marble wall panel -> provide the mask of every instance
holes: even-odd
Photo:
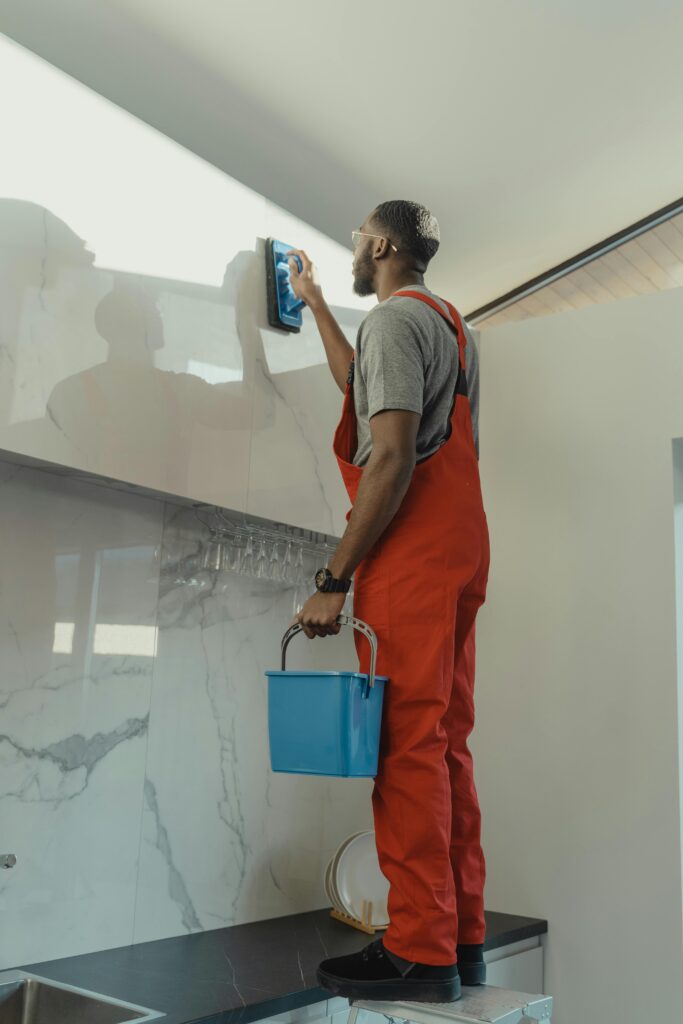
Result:
[[[270,768],[267,727],[267,669],[280,668],[280,642],[297,608],[313,589],[311,574],[324,560],[322,550],[306,545],[302,584],[201,568],[211,535],[203,511],[9,462],[0,462],[0,852],[15,852],[18,864],[0,876],[0,968],[327,906],[322,872],[339,842],[349,834],[372,825],[371,780],[349,780],[273,773]],[[350,626],[336,636],[311,640],[300,632],[287,647],[287,668],[357,669],[357,660]]]
[[[159,558],[163,518],[163,504],[0,463],[0,833],[3,851],[16,853],[18,863],[0,878],[0,961],[5,966],[128,943],[132,935],[153,664],[156,647]]]
[[[197,572],[191,585],[178,580],[178,567],[186,554],[204,550],[209,537],[191,510],[168,507],[164,536],[159,611],[159,639],[155,664],[135,938],[139,941],[326,906],[322,873],[329,857],[345,834],[371,825],[370,780],[346,780],[272,773],[269,766],[266,669],[280,668],[280,642],[294,613],[292,585],[227,573]],[[350,626],[336,636],[311,640],[300,632],[287,647],[288,668],[358,668]],[[317,566],[313,555],[306,562],[307,575]]]

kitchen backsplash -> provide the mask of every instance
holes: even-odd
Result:
[[[273,774],[269,768],[266,669],[280,667],[280,642],[299,604],[314,588],[311,575],[327,554],[304,530],[288,529],[295,552],[303,542],[303,588],[270,563],[275,577],[236,573],[225,558],[221,569],[211,568],[212,519],[191,507],[7,462],[0,462],[0,765],[0,852],[17,854],[16,866],[0,873],[0,968],[326,906],[322,871],[340,840],[349,833],[371,825],[370,781]],[[301,632],[287,646],[287,667],[357,669],[350,626],[336,636],[311,641]]]

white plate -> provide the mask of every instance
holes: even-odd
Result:
[[[324,885],[325,893],[329,901],[332,902],[330,890],[330,876],[332,865],[332,860],[331,858],[326,867],[324,874]]]
[[[359,836],[372,830],[366,830],[359,831],[348,836],[340,843],[335,852],[332,859],[332,877],[334,877],[338,861],[342,853],[349,843]]]
[[[362,835],[367,833],[369,830],[363,830],[352,834],[344,839],[339,845],[331,861],[328,879],[329,897],[332,904],[338,911],[346,914],[350,913],[349,909],[344,905],[340,897],[336,883],[336,867],[340,857],[350,842]],[[370,832],[374,837],[374,832],[370,830]]]
[[[333,857],[328,864],[325,873],[324,885],[327,898],[334,909],[341,911],[343,911],[343,908],[336,893],[333,889],[331,874],[333,861]]]
[[[330,900],[334,908],[338,911],[343,913],[347,913],[346,909],[342,904],[337,890],[335,885],[333,872],[331,873],[329,882],[330,892]]]
[[[332,876],[341,902],[352,916],[362,921],[362,900],[372,900],[372,924],[381,927],[386,927],[389,923],[387,904],[389,883],[380,870],[375,841],[375,832],[360,833],[348,842],[341,852]]]

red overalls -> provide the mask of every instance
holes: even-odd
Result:
[[[385,688],[378,771],[372,794],[377,851],[382,872],[390,883],[388,906],[390,923],[383,940],[388,949],[401,957],[426,964],[444,965],[456,962],[456,943],[484,943],[486,929],[484,911],[485,860],[480,843],[481,818],[467,738],[474,726],[475,616],[485,600],[490,551],[465,375],[465,336],[458,310],[446,302],[452,321],[428,295],[404,289],[393,294],[412,297],[430,304],[454,330],[459,348],[459,371],[450,419],[450,435],[433,454],[415,465],[409,487],[394,518],[355,570],[353,614],[373,627],[378,641],[376,673],[390,677]],[[352,382],[354,365],[352,361],[340,419],[332,445],[352,504],[364,469],[351,463],[358,444]],[[366,637],[353,631],[361,672],[369,672],[370,650]]]

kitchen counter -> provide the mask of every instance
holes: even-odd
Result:
[[[321,959],[358,951],[373,938],[330,917],[329,908],[186,935],[28,965],[16,965],[20,969],[167,1013],[165,1024],[225,1024],[234,1020],[243,1024],[334,997],[316,984],[316,969]],[[546,920],[486,911],[487,937],[484,947],[485,952],[547,932]]]

